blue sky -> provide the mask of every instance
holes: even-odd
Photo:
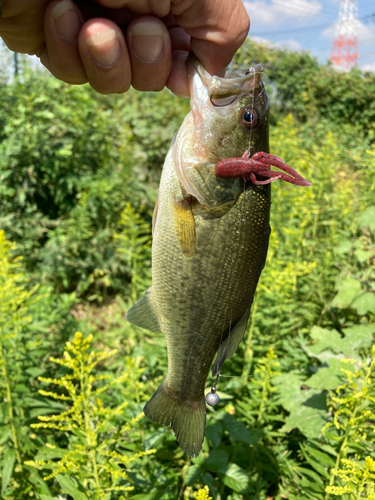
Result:
[[[338,19],[340,0],[242,0],[250,17],[251,21],[250,38],[267,43],[272,42],[289,48],[293,50],[307,50],[323,62],[329,58],[336,24]],[[375,72],[375,0],[358,0],[359,13],[358,38],[359,65],[361,69]]]

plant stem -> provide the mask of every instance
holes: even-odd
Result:
[[[260,422],[262,421],[264,408],[268,395],[268,385],[270,377],[270,373],[272,369],[272,360],[268,359],[267,358],[267,363],[265,367],[266,369],[265,377],[263,381],[262,388],[262,396],[257,420]]]
[[[362,497],[363,499],[362,495],[364,488],[366,480],[366,478],[365,473],[364,475],[361,482],[360,486],[358,490],[358,494],[356,500],[361,500]]]
[[[0,340],[0,362],[6,387],[8,406],[8,412],[13,442],[16,454],[17,461],[22,471],[22,462],[18,440],[14,423],[14,415],[13,402],[8,371],[5,356],[2,342]],[[0,336],[2,336],[1,328],[0,330]]]
[[[85,424],[85,431],[87,443],[89,447],[89,456],[91,461],[95,482],[99,499],[101,496],[101,488],[96,457],[96,442],[93,444],[90,435],[93,431],[90,426],[87,395],[85,375],[84,370],[84,364],[81,360],[80,365],[80,380],[81,390],[83,394],[83,400]]]

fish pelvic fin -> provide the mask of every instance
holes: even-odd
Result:
[[[203,392],[201,398],[197,401],[182,401],[174,397],[167,387],[165,379],[145,407],[144,412],[149,419],[155,422],[172,428],[178,441],[179,445],[184,452],[191,457],[197,457],[202,449],[206,423],[206,406]]]
[[[150,287],[141,298],[137,301],[135,305],[128,310],[126,314],[126,320],[132,324],[151,331],[156,332],[161,332],[159,321],[153,304],[152,292],[152,288]]]
[[[218,349],[217,355],[212,369],[212,376],[216,377],[221,370],[226,359],[230,358],[234,354],[243,338],[245,333],[249,316],[250,308],[235,324],[229,332],[227,337],[225,339],[220,345]]]

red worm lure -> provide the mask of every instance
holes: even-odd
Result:
[[[215,169],[215,174],[220,177],[225,178],[230,178],[241,177],[245,181],[249,180],[258,185],[268,184],[278,179],[300,186],[311,186],[312,184],[304,178],[297,172],[277,156],[262,152],[257,152],[250,158],[246,150],[241,158],[232,158],[226,159],[216,164]],[[272,166],[279,168],[282,172],[269,170]],[[263,177],[268,177],[268,180],[257,180],[257,175]]]

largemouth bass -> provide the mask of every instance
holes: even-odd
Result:
[[[225,360],[234,354],[244,335],[256,287],[265,263],[270,233],[269,217],[271,200],[269,182],[262,172],[258,184],[245,175],[234,168],[223,178],[215,174],[215,166],[229,158],[241,157],[244,151],[269,153],[268,97],[261,80],[261,67],[257,66],[244,74],[227,73],[224,78],[209,75],[197,61],[191,60],[190,67],[191,110],[173,140],[163,168],[158,199],[154,214],[152,256],[152,286],[146,293],[127,313],[127,321],[144,328],[165,333],[168,354],[168,374],[144,409],[145,415],[153,421],[172,428],[182,449],[190,456],[198,455],[202,447],[206,422],[205,383],[214,358],[213,377],[219,373]]]

